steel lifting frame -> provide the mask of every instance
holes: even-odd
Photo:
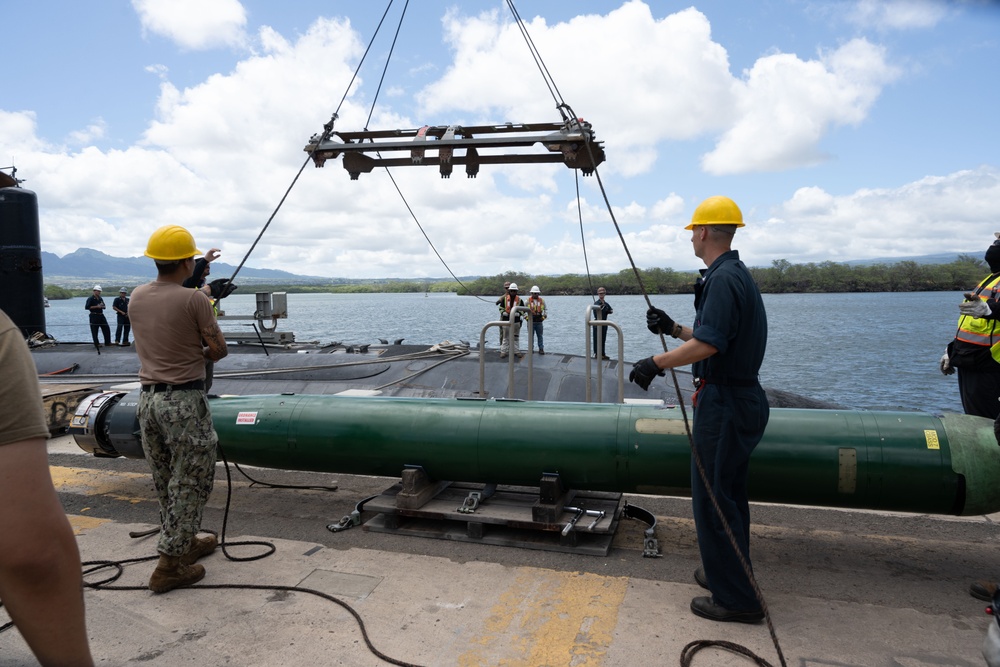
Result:
[[[586,177],[605,159],[602,143],[595,140],[591,125],[580,118],[562,123],[513,124],[469,126],[426,126],[416,129],[386,130],[348,132],[329,132],[329,139],[323,140],[323,135],[314,135],[304,149],[312,158],[316,167],[323,167],[326,161],[343,155],[343,165],[353,180],[377,167],[438,166],[442,178],[449,178],[454,164],[464,165],[468,178],[476,178],[481,164],[564,163],[567,167],[581,170]],[[505,152],[509,149],[529,147],[541,143],[548,152]],[[403,157],[381,157],[392,151],[409,153]],[[496,153],[481,153],[481,149],[499,149]],[[465,154],[455,154],[463,148]]]

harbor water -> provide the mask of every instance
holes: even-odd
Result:
[[[766,385],[855,408],[882,410],[915,409],[932,412],[962,412],[955,376],[943,376],[937,365],[947,343],[954,337],[961,292],[923,292],[919,293],[814,294],[763,295],[769,320],[769,340],[760,379]],[[296,340],[352,344],[376,343],[380,339],[430,345],[446,341],[478,344],[483,327],[499,316],[494,298],[483,299],[444,293],[412,294],[287,294],[288,319],[279,321],[279,330],[294,332]],[[591,299],[581,296],[545,296],[549,317],[544,323],[545,353],[585,354],[586,315]],[[614,310],[610,320],[621,329],[625,361],[630,363],[663,350],[658,339],[645,329],[646,300],[641,296],[609,296],[608,301]],[[63,342],[86,342],[92,340],[83,297],[66,300],[51,300],[45,311],[48,334]],[[652,296],[652,303],[686,325],[691,323],[694,313],[691,295]],[[255,295],[242,289],[223,301],[223,310],[230,315],[251,315],[255,307]],[[618,333],[612,328],[607,337],[608,355],[617,357]],[[498,348],[498,329],[488,328],[484,339],[488,348]],[[223,330],[247,330],[247,322],[223,322]],[[527,326],[521,327],[521,347],[527,345]],[[108,318],[113,336],[116,322],[113,312]],[[668,338],[670,347],[678,342]]]

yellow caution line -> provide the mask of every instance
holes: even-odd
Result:
[[[89,496],[105,496],[135,504],[144,501],[156,500],[151,474],[122,472],[55,466],[50,466],[50,472],[57,492],[72,493]]]
[[[67,515],[73,530],[74,535],[78,536],[88,530],[96,528],[106,523],[110,523],[111,519],[103,519],[95,517],[76,515]]]
[[[494,665],[536,667],[544,665],[573,665],[577,667],[596,667],[603,663],[617,623],[619,610],[627,590],[627,578],[587,574],[533,570],[521,573],[492,609],[484,625],[484,634],[470,642],[473,648],[459,657],[458,664],[464,667]]]

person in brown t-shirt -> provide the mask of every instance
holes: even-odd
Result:
[[[84,667],[93,665],[87,635],[79,549],[53,484],[48,465],[46,442],[48,431],[35,367],[21,333],[5,313],[0,310],[0,367],[4,371],[0,386],[0,455],[0,599],[34,656],[44,665],[68,665]]]
[[[139,375],[142,386],[137,413],[145,457],[150,467],[160,506],[161,530],[157,548],[160,557],[148,586],[156,594],[200,581],[205,575],[204,567],[195,561],[213,552],[218,543],[214,536],[198,538],[204,506],[213,487],[217,440],[205,391],[206,360],[217,361],[229,353],[208,297],[202,291],[182,286],[195,268],[195,256],[200,254],[189,231],[178,225],[168,225],[153,232],[144,254],[155,261],[158,273],[156,280],[133,289],[129,313],[135,335],[135,347],[141,363]]]

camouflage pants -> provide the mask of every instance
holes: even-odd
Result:
[[[185,554],[191,541],[200,529],[203,509],[213,487],[218,438],[214,430],[207,398],[201,390],[182,390],[153,393],[144,391],[140,393],[138,414],[143,450],[151,469],[160,507],[161,532],[157,548],[159,553],[169,556],[179,556]]]

